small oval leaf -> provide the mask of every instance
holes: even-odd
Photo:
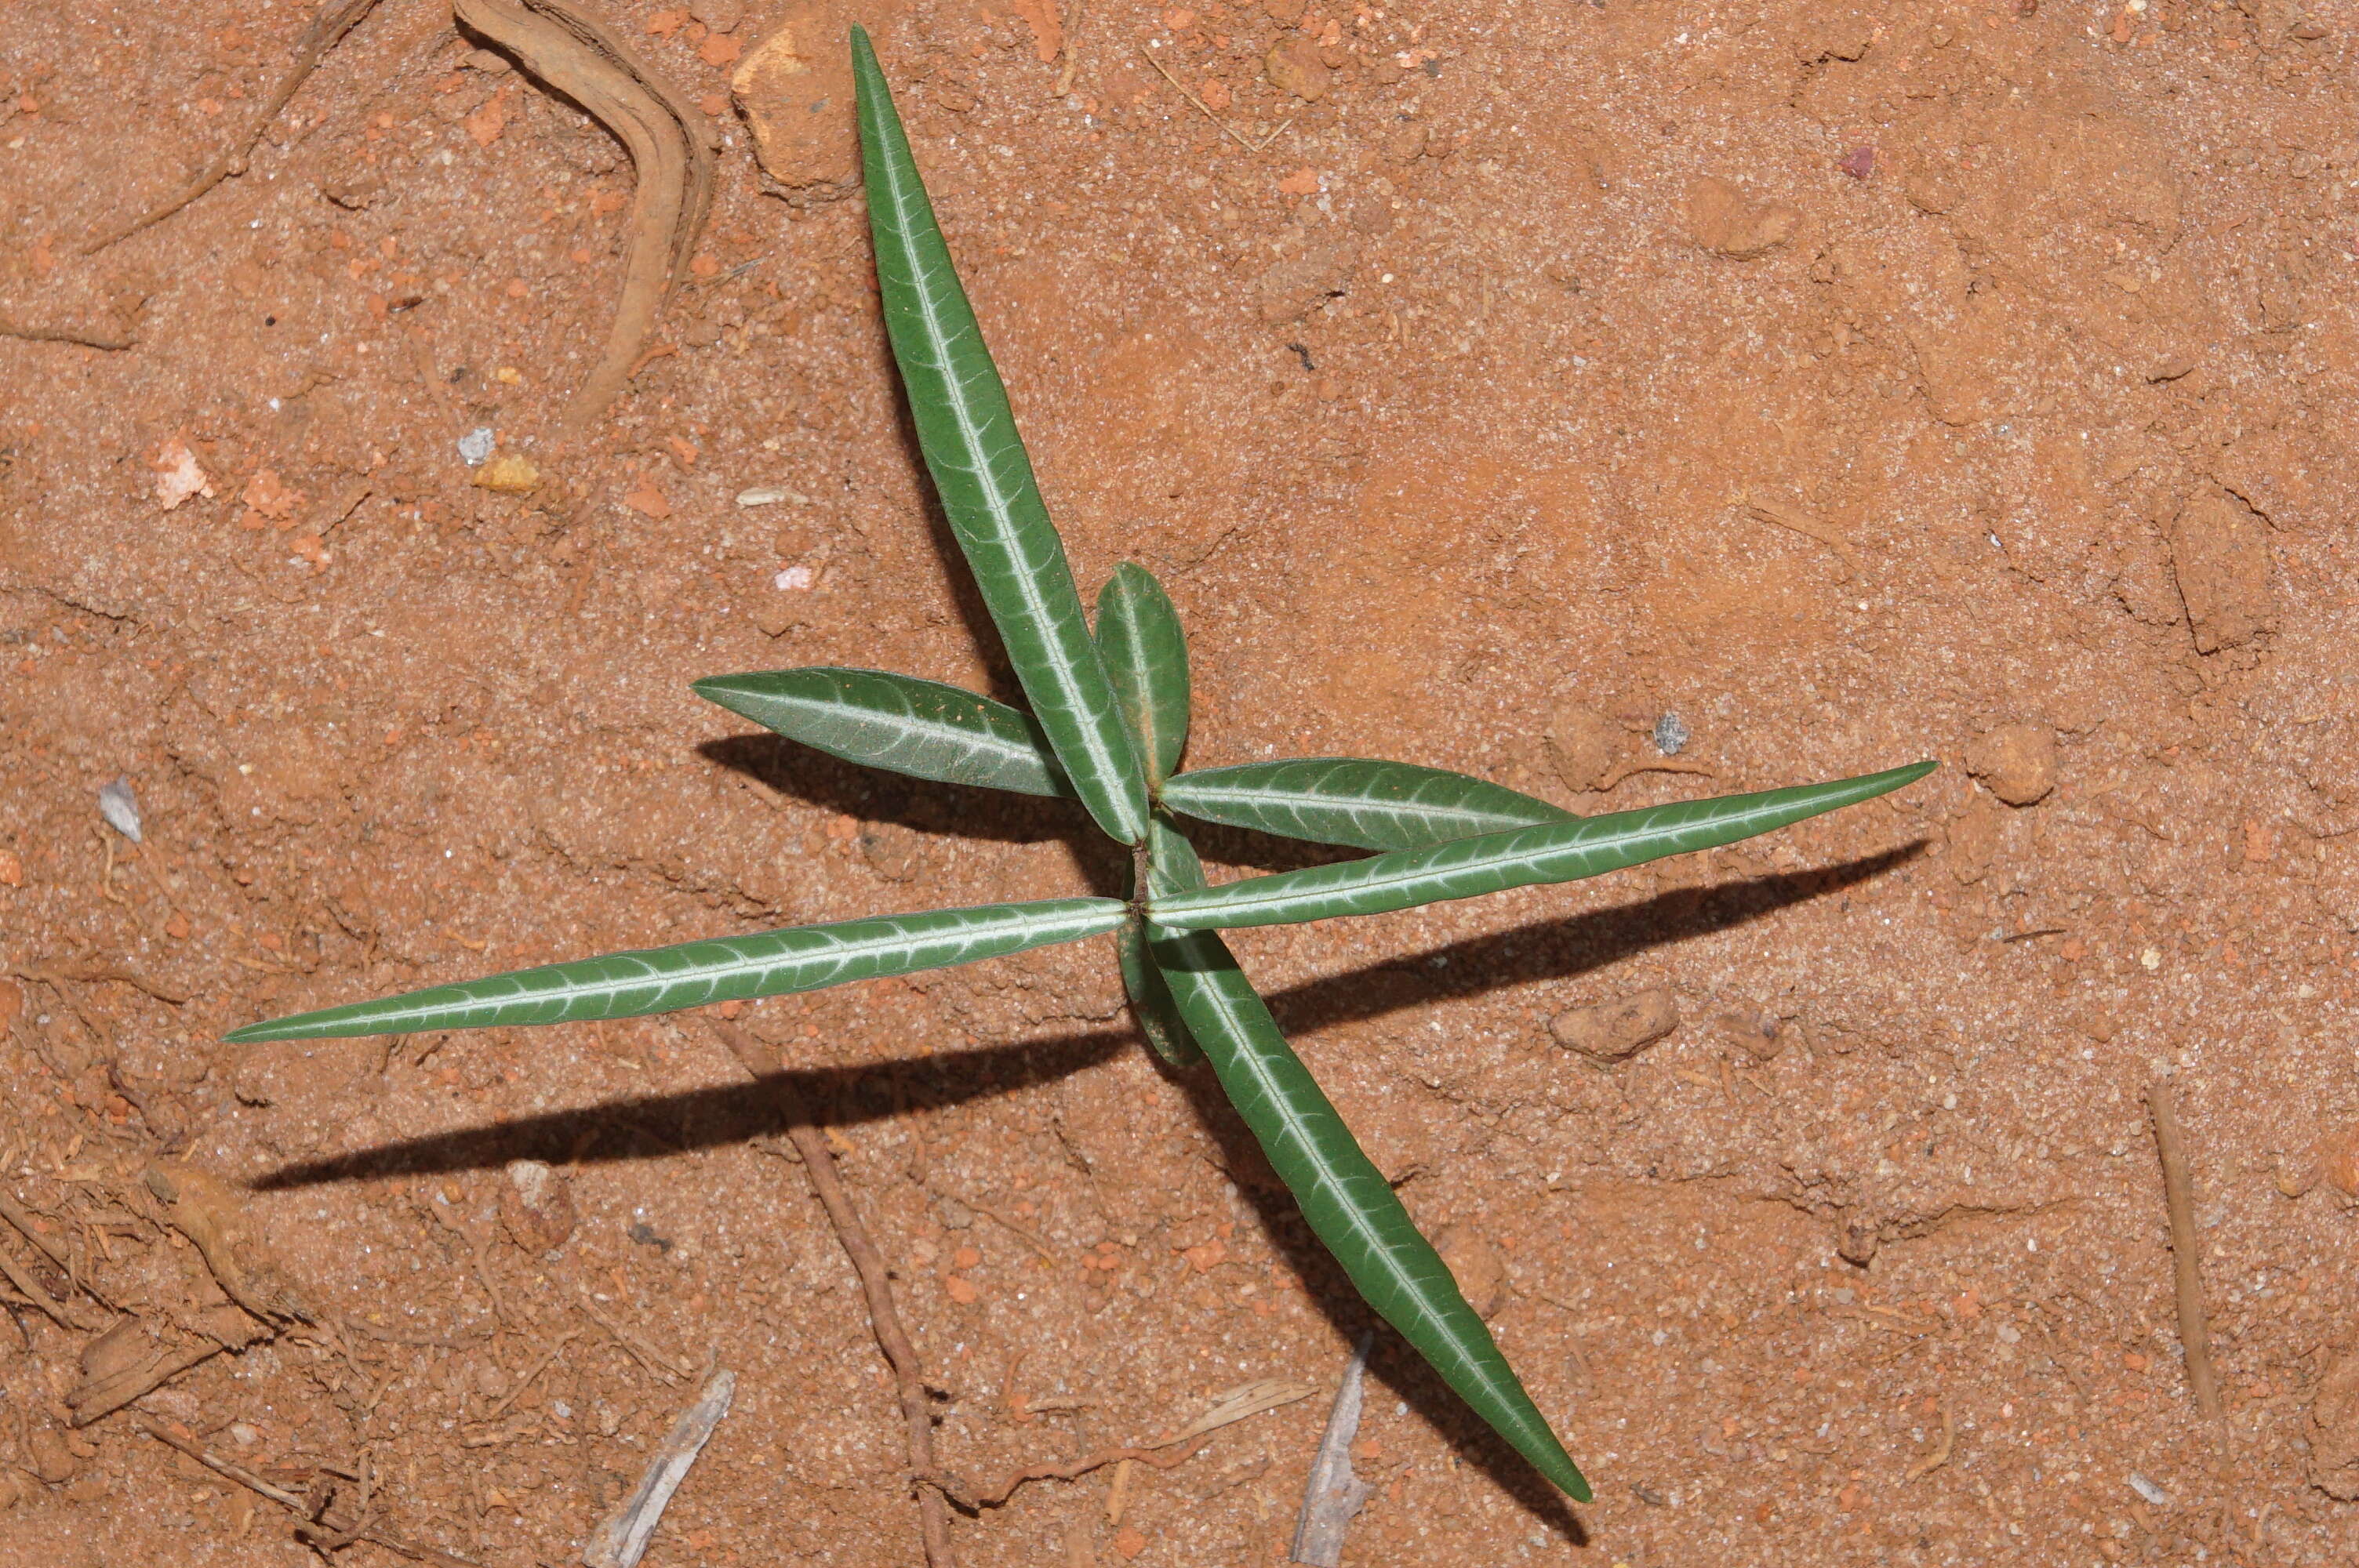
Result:
[[[1170,809],[1199,819],[1318,842],[1383,850],[1411,849],[1521,827],[1577,820],[1576,813],[1467,774],[1398,762],[1359,758],[1310,758],[1193,771],[1171,778],[1162,788],[1161,802]]]
[[[697,695],[789,739],[846,761],[923,779],[1038,795],[1069,796],[1073,793],[1037,722],[1020,709],[949,685],[881,671],[818,666],[710,677],[691,683]]]
[[[1118,700],[1141,745],[1150,792],[1160,787],[1178,767],[1190,723],[1190,669],[1184,633],[1174,606],[1159,583],[1143,566],[1122,562],[1097,599],[1094,634]]]

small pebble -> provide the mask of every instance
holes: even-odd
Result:
[[[758,486],[741,491],[735,497],[735,503],[742,508],[751,508],[786,503],[799,506],[811,504],[808,497],[783,486]]]
[[[1577,791],[1595,790],[1610,773],[1623,736],[1619,727],[1609,717],[1578,701],[1570,699],[1560,702],[1552,714],[1547,735],[1548,754],[1555,772],[1567,789]]]
[[[2055,788],[2059,773],[2058,741],[2053,730],[2044,725],[2017,721],[1996,726],[1969,748],[1965,761],[1968,771],[1984,781],[2000,800],[2017,807],[2037,804]]]
[[[799,565],[787,568],[777,572],[774,579],[774,587],[780,591],[807,591],[812,587],[814,579],[812,568]]]
[[[1621,1062],[1674,1033],[1680,1022],[1676,1000],[1668,989],[1653,988],[1609,1002],[1566,1010],[1549,1020],[1549,1032],[1558,1044],[1601,1062]]]
[[[2148,1503],[2157,1507],[2168,1507],[2170,1503],[2170,1496],[2161,1487],[2142,1475],[2133,1471],[2126,1478],[2131,1488]]]
[[[135,843],[141,842],[143,838],[140,814],[136,801],[127,778],[120,777],[100,788],[98,795],[99,810],[105,821]]]
[[[491,457],[495,448],[495,433],[492,427],[483,427],[472,430],[458,439],[457,446],[459,454],[468,467],[479,466]]]
[[[1665,712],[1658,720],[1652,732],[1653,742],[1663,756],[1675,756],[1684,749],[1690,738],[1690,730],[1676,713]]]
[[[2343,1196],[2359,1198],[2359,1127],[2343,1127],[2329,1133],[2318,1141],[2315,1173]]]
[[[473,486],[499,493],[518,494],[528,493],[539,484],[541,477],[535,464],[519,454],[508,453],[492,459],[481,466],[471,482]]]
[[[1865,180],[1873,174],[1876,152],[1873,146],[1864,146],[1853,149],[1836,165],[1840,171],[1855,179]]]

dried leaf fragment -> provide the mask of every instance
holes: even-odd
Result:
[[[196,1246],[225,1294],[247,1312],[269,1323],[317,1321],[288,1273],[266,1248],[237,1189],[207,1173],[187,1166],[159,1161],[148,1166],[142,1178],[149,1191],[166,1206],[166,1219]]]

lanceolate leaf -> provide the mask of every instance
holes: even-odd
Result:
[[[844,760],[929,780],[1048,795],[1073,794],[1037,722],[1022,710],[952,686],[886,672],[834,667],[806,668],[703,678],[691,684],[697,694],[781,735]]]
[[[1204,890],[1153,897],[1148,912],[1150,919],[1175,929],[1232,928],[1386,912],[1527,885],[1577,880],[1670,855],[1726,844],[1881,795],[1921,778],[1936,765],[1928,762],[1861,777],[1767,792],[1694,801],[1481,836],[1428,848],[1251,879]]]
[[[1117,956],[1126,994],[1144,1038],[1158,1055],[1173,1067],[1184,1068],[1201,1059],[1201,1054],[1178,1013],[1168,986],[1148,954],[1143,920],[1128,920],[1117,932]]]
[[[1175,608],[1158,582],[1144,568],[1126,562],[1120,564],[1096,601],[1095,637],[1121,707],[1142,747],[1149,791],[1159,788],[1179,765],[1190,721],[1190,672],[1184,634]]]
[[[1114,931],[1126,918],[1127,906],[1113,899],[1076,898],[875,917],[641,950],[516,971],[249,1025],[224,1037],[231,1042],[353,1036],[618,1018],[828,987],[846,982],[960,964]]]
[[[1101,827],[1124,844],[1137,844],[1146,834],[1147,808],[1143,771],[1087,623],[1061,542],[1049,519],[1006,395],[952,264],[867,35],[855,26],[852,39],[866,195],[886,321],[923,454],[943,506],[1032,708],[1081,798]]]
[[[1337,1259],[1368,1303],[1397,1329],[1485,1422],[1552,1482],[1578,1501],[1591,1500],[1590,1487],[1531,1400],[1439,1255],[1417,1230],[1402,1205],[1281,1033],[1220,937],[1208,931],[1156,939],[1150,948],[1185,1021],[1212,1063],[1223,1087],[1298,1202],[1315,1234]]]
[[[1164,784],[1160,800],[1172,810],[1204,820],[1319,842],[1376,849],[1411,849],[1522,827],[1577,820],[1575,814],[1536,798],[1466,774],[1397,762],[1353,758],[1313,758],[1247,764],[1185,773]]]
[[[1194,935],[1162,931],[1135,918],[1120,934],[1117,947],[1127,993],[1143,1033],[1151,1047],[1171,1065],[1184,1068],[1202,1060],[1202,1054],[1179,1013],[1168,985],[1147,949],[1149,935],[1181,941],[1198,940]],[[1192,890],[1205,886],[1201,865],[1191,845],[1160,814],[1150,822],[1148,892]]]

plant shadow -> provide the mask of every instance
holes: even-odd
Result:
[[[283,1166],[253,1184],[259,1191],[500,1165],[518,1157],[569,1162],[631,1160],[730,1144],[779,1130],[778,1088],[790,1089],[820,1125],[850,1125],[1021,1091],[1100,1064],[1137,1039],[1128,1025],[853,1067],[792,1070],[745,1083],[636,1098],[516,1119]],[[1443,945],[1407,957],[1294,986],[1267,997],[1274,1015],[1290,1032],[1306,1032],[1514,985],[1574,978],[1656,946],[1734,928],[1777,911],[1845,891],[1915,860],[1926,848],[1921,841],[1824,868],[1662,892],[1644,901]],[[1345,1345],[1377,1320],[1316,1237],[1206,1065],[1177,1071],[1157,1066],[1180,1090],[1270,1238]],[[1484,1423],[1402,1340],[1380,1334],[1371,1367],[1470,1463],[1517,1500],[1534,1518],[1578,1545],[1590,1539],[1570,1502]]]
[[[764,1078],[511,1119],[277,1167],[252,1183],[255,1190],[282,1190],[325,1184],[502,1166],[513,1159],[538,1159],[555,1163],[603,1163],[734,1144],[782,1130],[778,1089],[789,1090],[821,1125],[846,1126],[995,1098],[1060,1079],[1111,1057],[1136,1038],[1126,1026],[857,1066],[788,1070]]]
[[[1829,867],[1665,892],[1640,901],[1448,943],[1418,953],[1293,986],[1266,997],[1276,1019],[1289,1034],[1303,1033],[1411,1008],[1539,981],[1570,979],[1652,949],[1735,927],[1791,906],[1845,891],[1914,862],[1926,849],[1921,840]]]

